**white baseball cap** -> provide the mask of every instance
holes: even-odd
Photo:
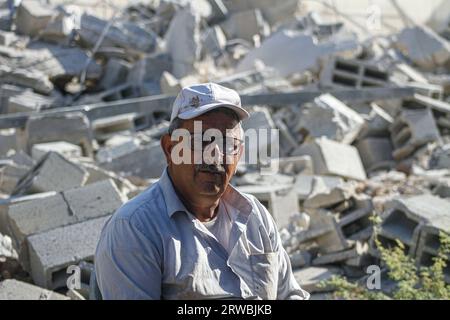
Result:
[[[205,83],[184,87],[179,93],[174,102],[170,121],[173,121],[177,117],[184,120],[191,119],[217,108],[224,107],[233,110],[238,116],[241,121],[249,117],[248,113],[241,105],[241,99],[236,91],[214,83]]]

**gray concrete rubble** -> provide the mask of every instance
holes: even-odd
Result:
[[[375,239],[388,248],[400,240],[418,266],[429,266],[438,254],[440,232],[449,233],[450,187],[450,6],[436,9],[429,20],[420,22],[399,12],[387,13],[378,30],[348,8],[358,12],[357,5],[313,3],[295,0],[102,1],[101,6],[86,2],[23,0],[0,3],[0,298],[23,299],[89,299],[89,279],[94,267],[94,252],[102,226],[122,204],[151,187],[168,165],[159,140],[169,129],[172,103],[182,87],[205,82],[215,82],[237,91],[250,117],[241,123],[244,130],[244,151],[231,184],[240,191],[256,198],[274,219],[298,282],[317,299],[328,298],[333,288],[319,286],[319,282],[341,274],[354,281],[366,281],[368,265],[383,265]],[[67,268],[72,265],[82,268],[82,289],[67,289]],[[450,284],[448,267],[443,273]]]

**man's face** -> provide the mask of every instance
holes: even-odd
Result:
[[[180,150],[190,152],[191,158],[189,163],[176,164],[173,158],[172,150],[180,142],[176,141],[171,141],[168,135],[164,137],[162,143],[165,153],[168,158],[168,164],[172,179],[176,187],[188,201],[192,201],[200,204],[205,200],[217,199],[224,193],[230,181],[234,174],[241,155],[243,146],[239,141],[242,139],[239,125],[237,121],[231,117],[221,112],[211,112],[190,120],[183,121],[182,129],[186,129],[191,134],[191,144],[196,139],[200,146],[204,146],[199,149],[192,150],[188,148]],[[212,131],[207,129],[213,129],[229,142],[234,142],[237,149],[235,154],[226,154],[222,143],[214,143],[217,139],[210,143],[208,138],[203,144],[201,139],[206,140],[200,134]],[[202,131],[198,132],[194,128],[196,125],[198,129],[200,122]]]

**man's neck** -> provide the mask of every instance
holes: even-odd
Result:
[[[193,214],[202,222],[207,222],[213,219],[216,215],[218,211],[219,206],[220,196],[215,199],[211,199],[211,201],[202,201],[202,203],[197,203],[191,199],[187,199],[174,183],[172,179],[168,168],[167,173],[174,189],[178,197],[185,207]]]

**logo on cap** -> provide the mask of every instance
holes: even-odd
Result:
[[[193,107],[199,107],[200,103],[200,100],[198,96],[193,97],[190,101],[190,106]]]

